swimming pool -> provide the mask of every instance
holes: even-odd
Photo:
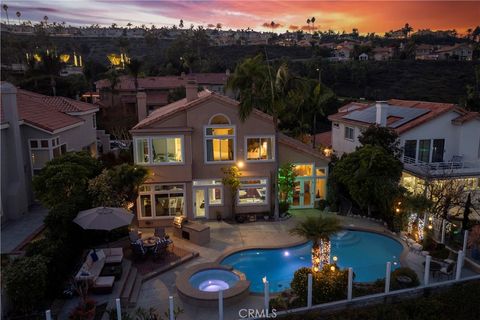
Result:
[[[399,242],[389,237],[370,232],[344,230],[331,237],[331,257],[336,256],[338,259],[337,264],[342,268],[352,267],[355,274],[355,282],[369,282],[385,277],[385,266],[388,261],[392,262],[392,270],[400,267],[400,257],[403,247]],[[247,279],[251,281],[250,292],[263,292],[263,285],[262,278],[266,276],[269,282],[271,292],[279,292],[289,288],[294,272],[301,267],[311,267],[311,242],[299,246],[276,249],[256,249],[239,251],[228,256],[221,261],[220,265],[229,265],[245,274]]]

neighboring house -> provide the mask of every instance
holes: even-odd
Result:
[[[469,44],[457,44],[453,46],[442,46],[435,51],[437,55],[439,60],[447,60],[449,59],[467,61],[471,61],[473,56],[473,47]]]
[[[62,97],[51,97],[19,89],[6,82],[1,82],[1,117],[0,121],[1,135],[1,221],[18,218],[27,211],[34,198],[31,183],[32,177],[42,169],[48,161],[63,154],[68,151],[77,151],[86,150],[93,156],[97,155],[95,114],[99,109],[94,105]]]
[[[439,55],[434,52],[435,48],[433,45],[425,44],[420,44],[415,47],[415,59],[418,60],[438,60],[438,56]]]
[[[188,75],[188,77],[183,73],[179,76],[167,76],[138,78],[138,89],[146,94],[148,113],[156,109],[169,103],[169,96],[173,91],[186,85],[187,79],[194,78],[201,87],[217,92],[223,93],[226,84],[230,74],[229,69],[224,73],[201,73]],[[110,87],[110,81],[107,79],[100,80],[95,83],[97,91],[100,96],[100,100],[96,103],[99,105],[102,117],[107,118],[113,113],[125,116],[133,116],[137,117],[136,102],[136,91],[133,77],[129,76],[121,76],[113,92]],[[112,94],[113,96],[113,104],[114,108],[112,108]]]
[[[365,61],[369,60],[369,55],[366,53],[361,53],[358,58],[361,61]]]
[[[376,61],[384,61],[392,59],[394,54],[394,49],[391,47],[377,47],[372,49],[373,59]]]
[[[373,124],[383,125],[393,129],[398,133],[401,147],[403,151],[401,159],[404,165],[404,170],[402,180],[403,185],[413,191],[423,191],[422,187],[427,180],[456,179],[465,185],[465,191],[475,191],[480,195],[480,116],[478,112],[470,112],[460,108],[456,104],[400,100],[390,100],[385,102],[369,103],[350,103],[339,109],[339,112],[328,117],[332,122],[332,144],[334,153],[340,156],[344,153],[352,152],[361,145],[358,139],[361,132]]]
[[[145,184],[141,186],[137,204],[137,213],[140,226],[155,226],[170,225],[174,216],[183,215],[191,219],[215,219],[219,213],[224,217],[231,217],[231,197],[229,187],[222,184],[223,173],[221,169],[237,164],[241,172],[241,184],[236,197],[236,214],[271,212],[273,204],[272,185],[276,156],[282,163],[294,163],[298,175],[290,204],[295,208],[312,208],[317,200],[326,198],[326,181],[328,173],[328,160],[310,146],[280,133],[277,150],[275,150],[275,133],[271,117],[255,108],[252,113],[243,123],[238,116],[239,102],[208,90],[197,92],[197,85],[193,82],[186,85],[186,98],[160,108],[141,121],[131,130],[134,146],[134,159],[136,164],[148,167],[150,174]],[[138,108],[146,108],[145,104]]]

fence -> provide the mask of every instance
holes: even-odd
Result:
[[[411,288],[390,291],[391,282],[390,277],[392,269],[392,262],[387,262],[385,266],[385,286],[382,293],[371,294],[357,297],[353,297],[353,284],[354,272],[353,268],[348,268],[348,275],[347,294],[346,299],[321,304],[313,305],[313,283],[312,274],[308,274],[307,289],[307,301],[306,306],[282,311],[276,311],[274,317],[296,313],[300,313],[312,310],[340,309],[348,306],[365,305],[365,303],[372,304],[383,301],[388,297],[417,295],[428,289],[453,285],[451,284],[473,280],[480,280],[480,275],[471,276],[462,279],[461,276],[464,263],[465,255],[464,251],[459,250],[457,256],[456,266],[454,274],[454,279],[430,284],[431,256],[427,255],[425,261],[425,267],[423,277],[423,285]],[[245,316],[240,319],[260,319],[272,317],[270,309],[270,290],[268,281],[264,278],[263,283],[264,287],[263,294],[263,309],[258,316],[251,317]],[[224,320],[224,304],[223,291],[218,291],[218,320]],[[175,316],[174,297],[170,295],[168,312],[169,320],[175,320]],[[122,309],[120,299],[116,299],[116,316],[117,320],[122,320]],[[47,310],[45,314],[47,320],[52,320],[51,311]]]

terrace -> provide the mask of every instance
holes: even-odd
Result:
[[[407,156],[403,156],[402,161],[406,170],[423,176],[440,177],[467,176],[477,174],[480,172],[480,161],[473,162],[469,162],[463,161],[462,157],[454,157],[451,161],[443,162],[423,162]]]

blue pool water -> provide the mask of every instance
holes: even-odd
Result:
[[[352,267],[355,274],[355,282],[369,282],[385,277],[385,270],[386,262],[392,262],[392,270],[400,266],[399,258],[403,249],[402,245],[394,239],[379,234],[368,232],[344,230],[331,237],[331,257],[335,256],[338,258],[337,265],[341,268]],[[263,292],[263,285],[262,278],[266,276],[269,282],[271,292],[279,292],[289,288],[294,272],[301,267],[311,267],[311,242],[298,246],[279,249],[257,249],[240,251],[228,256],[221,261],[221,265],[229,265],[245,274],[247,279],[251,281],[250,292]]]
[[[232,287],[239,281],[239,277],[234,273],[226,270],[220,269],[210,269],[206,270],[200,271],[191,276],[189,280],[190,284],[201,291],[212,292],[217,292],[221,290],[225,290]]]

